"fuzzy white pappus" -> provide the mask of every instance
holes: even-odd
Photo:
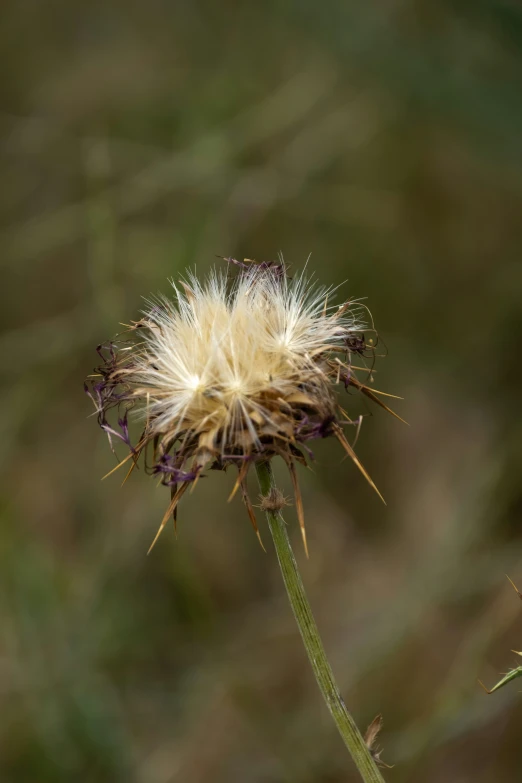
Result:
[[[348,337],[361,331],[363,325],[351,310],[327,305],[333,291],[311,287],[303,275],[281,279],[269,272],[261,273],[254,269],[249,273],[240,275],[230,288],[225,275],[212,273],[202,285],[193,275],[181,286],[174,284],[175,300],[161,299],[150,308],[145,319],[151,324],[141,351],[137,354],[132,379],[142,400],[146,400],[152,429],[156,433],[170,432],[173,438],[182,431],[212,431],[214,437],[212,445],[222,455],[234,450],[247,432],[252,445],[260,446],[260,435],[263,425],[271,423],[274,410],[298,403],[310,402],[322,407],[330,402],[329,378],[323,357],[334,348],[343,350]]]
[[[314,438],[334,435],[374,486],[346,439],[341,425],[351,421],[340,405],[334,388],[339,382],[359,390],[386,408],[371,389],[357,379],[352,359],[355,354],[360,360],[371,347],[364,340],[361,304],[351,301],[338,306],[333,303],[334,289],[315,286],[303,273],[288,279],[282,266],[237,264],[244,267],[234,279],[215,271],[202,283],[193,274],[174,287],[174,297],[150,301],[144,318],[129,327],[132,339],[115,341],[97,348],[104,361],[86,388],[95,403],[99,422],[112,442],[117,437],[130,448],[131,472],[142,452],[153,446],[152,462],[145,467],[171,488],[172,500],[161,526],[161,530],[190,482],[196,482],[205,466],[222,469],[235,464],[239,472],[235,488],[241,487],[252,524],[257,528],[246,488],[246,476],[252,462],[280,455],[288,465],[294,485],[298,515],[304,538],[304,524],[294,461],[305,463],[311,453],[306,443]],[[126,416],[133,407],[143,421],[143,431],[136,446],[131,444]],[[106,415],[113,407],[119,411],[118,426],[109,423]]]

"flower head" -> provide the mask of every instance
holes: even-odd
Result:
[[[236,279],[215,271],[202,283],[193,275],[178,285],[173,282],[174,298],[151,301],[143,318],[129,326],[127,334],[97,350],[104,361],[85,386],[94,401],[100,426],[107,433],[111,446],[119,439],[129,448],[130,473],[143,452],[147,471],[160,476],[163,484],[171,488],[171,501],[160,526],[158,536],[189,485],[196,482],[206,468],[223,469],[235,464],[239,472],[232,495],[241,487],[251,522],[257,531],[254,512],[246,489],[246,476],[253,462],[280,455],[289,467],[296,496],[296,506],[306,548],[302,508],[295,470],[295,460],[304,463],[311,454],[307,444],[311,439],[335,436],[374,487],[344,435],[343,424],[352,423],[338,402],[335,385],[356,388],[386,407],[365,384],[356,378],[352,357],[363,356],[368,349],[363,332],[362,307],[354,302],[332,305],[333,290],[311,285],[303,274],[288,278],[282,265],[239,262],[227,258],[240,268]],[[132,409],[144,426],[137,444],[131,444],[128,427],[128,413]],[[117,409],[117,425],[108,422],[109,410]]]

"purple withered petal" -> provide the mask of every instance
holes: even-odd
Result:
[[[111,435],[120,439],[130,449],[131,453],[135,453],[135,450],[130,441],[129,436],[127,431],[120,432],[109,425],[107,421],[102,421],[100,424],[101,429],[107,433],[110,442],[112,447]]]
[[[174,475],[170,478],[164,477],[161,483],[165,486],[174,486],[179,483],[186,482],[191,482],[195,480],[198,476],[198,471],[184,472],[180,470]]]
[[[348,372],[341,375],[341,380],[343,381],[345,388],[347,391],[350,385],[351,376],[351,372],[349,370]]]
[[[296,439],[302,443],[309,440],[329,437],[332,433],[332,428],[336,420],[335,416],[331,415],[319,421],[311,422],[308,417],[304,417],[296,428]]]
[[[180,460],[177,455],[163,454],[151,468],[151,474],[162,474],[162,484],[166,486],[172,486],[181,482],[194,481],[197,477],[199,473],[199,467],[191,471],[184,471],[176,464],[176,459]]]

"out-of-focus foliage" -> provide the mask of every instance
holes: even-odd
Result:
[[[0,288],[3,488],[0,511],[0,778],[7,783],[175,783],[339,783],[355,779],[350,761],[320,699],[286,601],[273,551],[261,552],[239,499],[226,505],[233,476],[212,475],[181,505],[178,540],[169,529],[149,558],[144,557],[168,498],[139,472],[120,490],[118,476],[99,482],[114,462],[82,391],[82,379],[96,362],[94,347],[139,313],[142,296],[162,290],[188,266],[206,271],[217,254],[273,259],[280,250],[296,269],[308,262],[322,282],[343,282],[346,295],[366,296],[389,356],[376,364],[375,385],[406,398],[396,406],[410,428],[367,406],[357,450],[388,502],[385,508],[335,446],[319,443],[315,471],[302,474],[311,559],[300,558],[303,576],[342,690],[362,729],[382,711],[387,781],[424,783],[514,781],[520,776],[522,701],[515,684],[488,698],[475,682],[494,683],[522,632],[521,608],[503,574],[522,582],[520,397],[522,170],[522,12],[515,0],[348,2],[76,2],[18,3],[3,3],[0,135],[2,283]],[[300,553],[294,509],[289,512],[293,538]]]

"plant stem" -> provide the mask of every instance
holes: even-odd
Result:
[[[382,776],[341,696],[321,641],[319,634],[304,588],[287,533],[284,520],[280,512],[266,511],[267,518],[290,603],[315,676],[329,710],[363,780],[367,783],[384,783]],[[268,496],[271,489],[276,489],[270,462],[255,463],[262,496]]]

